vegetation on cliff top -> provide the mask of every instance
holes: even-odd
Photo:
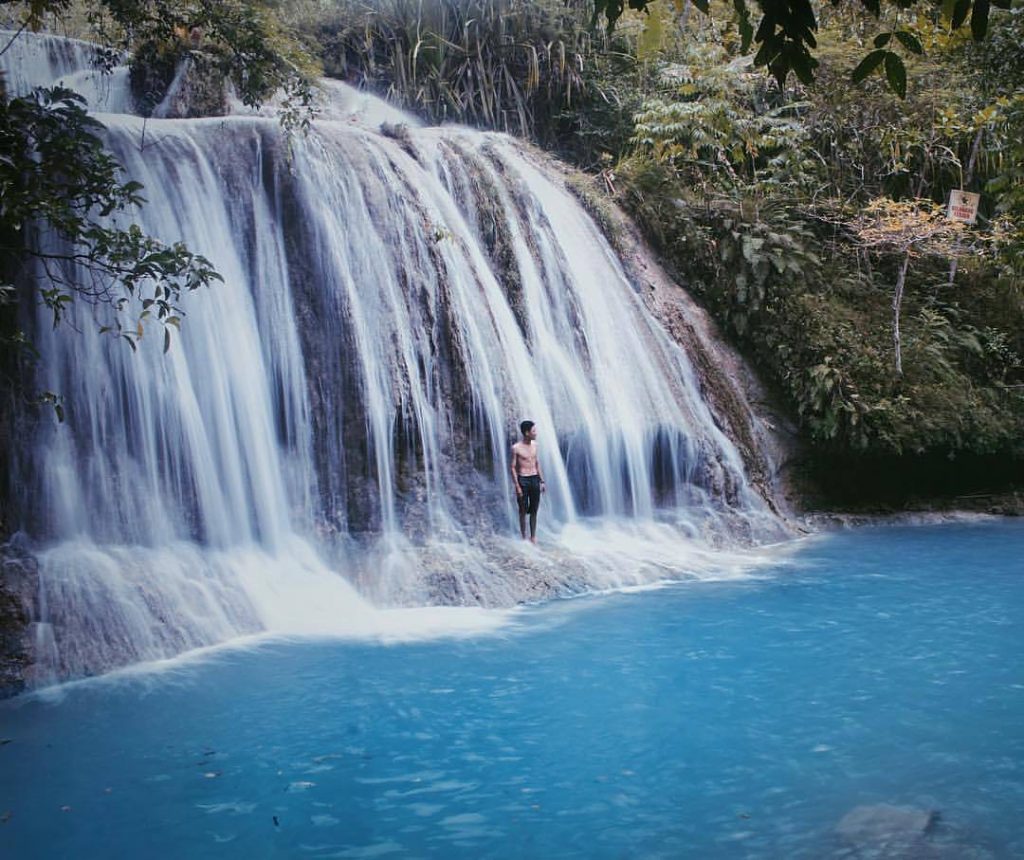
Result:
[[[671,261],[785,394],[813,439],[830,450],[881,453],[1024,453],[1024,290],[1021,266],[1020,150],[1024,15],[1007,12],[991,40],[978,47],[946,30],[941,20],[919,17],[913,27],[929,54],[910,63],[907,98],[901,101],[870,79],[862,88],[851,88],[847,72],[861,19],[835,12],[822,35],[821,65],[815,85],[781,89],[750,70],[729,46],[729,33],[692,43],[676,74],[683,79],[673,92],[649,99],[638,116],[633,150],[621,164],[619,187],[632,210]],[[957,230],[942,214],[950,190],[984,191],[978,226]]]
[[[196,3],[39,0],[21,8],[73,13],[114,47],[136,47],[140,62],[200,50],[254,103],[282,84],[308,104],[308,70],[316,65],[437,121],[458,121],[527,136],[599,175],[601,187],[631,211],[652,242],[780,391],[812,441],[834,453],[1024,454],[1024,11],[984,11],[990,34],[980,43],[981,25],[953,27],[981,14],[982,4],[869,4],[815,5],[813,27],[802,26],[797,53],[763,51],[785,27],[753,32],[745,4],[712,3],[699,15],[686,3],[649,4],[646,15],[621,17],[612,33],[594,29],[592,0],[414,0]],[[978,225],[957,230],[942,214],[949,192],[957,188],[983,193]],[[199,261],[183,256],[167,262],[186,276]],[[813,47],[812,76],[792,58]],[[287,33],[297,30],[317,56],[304,55]],[[775,5],[760,5],[769,23]]]

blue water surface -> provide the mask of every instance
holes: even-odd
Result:
[[[26,696],[0,705],[0,851],[3,858],[184,857],[705,858],[875,857],[1024,858],[1024,522],[991,521],[954,525],[862,529],[809,539],[795,554],[746,581],[680,584],[659,590],[565,601],[527,610],[497,636],[387,646],[334,641],[274,642],[248,650],[227,650],[169,671],[69,686],[56,701]]]

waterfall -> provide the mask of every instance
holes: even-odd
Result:
[[[36,86],[62,86],[80,93],[92,110],[114,113],[130,113],[133,109],[133,99],[130,92],[127,67],[119,62],[122,58],[116,53],[87,42],[46,34],[20,33],[0,30],[3,45],[10,45],[0,58],[0,68],[4,76],[4,85],[9,96],[24,96]]]
[[[262,631],[374,632],[381,607],[467,604],[487,607],[671,578],[720,576],[749,561],[740,546],[781,536],[781,522],[747,477],[745,463],[704,396],[693,361],[652,313],[608,243],[549,161],[508,137],[456,128],[421,128],[382,103],[337,83],[326,87],[327,109],[308,136],[288,140],[273,117],[246,115],[187,120],[144,120],[123,112],[131,94],[90,82],[89,99],[106,126],[105,141],[148,200],[130,219],[166,243],[181,240],[213,262],[225,282],[185,297],[186,318],[167,355],[155,326],[132,352],[101,333],[92,307],[74,307],[73,326],[54,329],[43,312],[24,322],[40,354],[36,386],[65,397],[67,421],[20,415],[31,434],[11,456],[13,480],[25,502],[20,525],[40,563],[36,612],[41,678],[81,675]],[[508,453],[521,418],[535,420],[547,492],[541,507],[541,550],[520,543]],[[86,48],[49,37],[21,37],[3,61],[16,90],[61,78],[91,81]]]

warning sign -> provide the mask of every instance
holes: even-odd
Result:
[[[975,223],[981,194],[959,190],[952,190],[950,196],[947,213],[947,218],[969,224]]]

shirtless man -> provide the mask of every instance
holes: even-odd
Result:
[[[511,468],[518,506],[521,535],[526,540],[526,514],[530,519],[530,542],[536,544],[536,534],[537,512],[540,502],[541,495],[546,489],[540,468],[535,440],[537,433],[534,422],[527,420],[519,424],[523,439],[512,446]]]

